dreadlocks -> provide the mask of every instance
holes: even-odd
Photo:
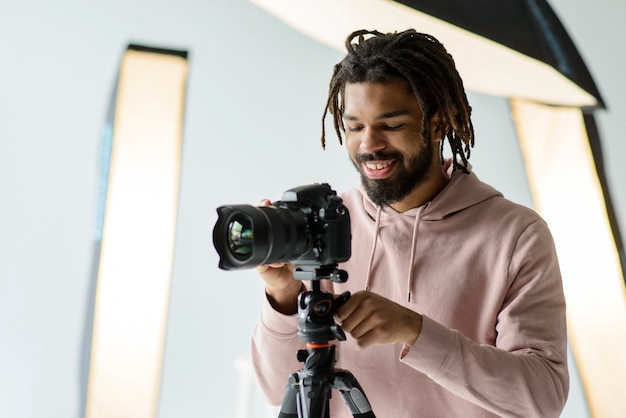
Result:
[[[322,119],[322,147],[325,148],[325,117],[329,113],[333,116],[335,132],[342,145],[342,133],[345,129],[342,119],[345,106],[343,99],[346,83],[372,82],[377,83],[398,79],[407,82],[417,99],[422,111],[422,134],[429,139],[429,125],[436,114],[452,151],[454,168],[467,172],[467,161],[470,156],[470,149],[474,144],[474,132],[470,116],[471,108],[467,100],[462,81],[457,71],[452,57],[440,42],[430,35],[419,33],[412,29],[397,33],[384,34],[377,31],[360,30],[348,35],[346,42],[347,55],[342,61],[335,65],[329,88],[329,95]],[[443,165],[443,150],[445,141],[441,141],[441,151]],[[358,43],[353,43],[354,38],[358,38]]]

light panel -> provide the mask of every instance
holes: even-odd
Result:
[[[113,137],[97,276],[90,363],[85,412],[87,418],[141,418],[156,417],[157,413],[174,249],[179,185],[185,88],[187,69],[186,56],[147,49],[128,49],[122,58],[116,95]]]
[[[605,418],[622,417],[626,408],[626,357],[623,352],[626,345],[626,291],[623,274],[594,161],[587,136],[582,114],[579,109],[552,107],[512,99],[511,104],[533,200],[538,211],[547,221],[554,237],[560,262],[566,296],[570,346],[574,354],[592,416]]]
[[[347,36],[355,30],[364,29],[393,32],[412,28],[434,36],[443,43],[452,56],[468,90],[498,96],[527,99],[545,103],[581,107],[597,105],[596,98],[548,65],[490,40],[409,7],[390,0],[250,0],[255,4],[279,18],[297,30],[322,43],[345,53],[344,43]]]

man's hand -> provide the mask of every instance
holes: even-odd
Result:
[[[303,283],[293,278],[293,272],[294,266],[291,264],[277,263],[275,264],[258,266],[256,269],[265,282],[265,291],[272,307],[279,312],[288,315],[297,313],[297,296],[302,290]]]
[[[335,317],[343,329],[355,339],[358,347],[363,348],[376,344],[404,343],[412,346],[421,332],[422,318],[420,314],[374,293],[361,291],[352,295],[347,302],[337,309]]]

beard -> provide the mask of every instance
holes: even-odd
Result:
[[[426,146],[419,153],[408,160],[408,164],[405,164],[404,158],[400,153],[380,154],[357,154],[355,158],[358,161],[351,160],[359,172],[361,177],[361,182],[370,199],[378,206],[388,205],[395,202],[399,202],[406,197],[418,186],[428,179],[433,156],[433,145],[431,141],[426,141]],[[391,178],[381,179],[371,179],[364,173],[360,164],[367,161],[384,160],[388,160],[393,159],[397,160],[396,171]]]

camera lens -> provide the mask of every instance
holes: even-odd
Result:
[[[213,232],[214,245],[220,256],[219,267],[226,270],[242,268],[251,268],[258,265],[290,261],[309,251],[311,247],[312,237],[307,216],[298,209],[273,207],[256,207],[248,205],[230,205],[217,208],[219,218]]]
[[[244,262],[249,257],[253,250],[254,236],[252,229],[252,223],[249,217],[240,216],[230,221],[228,228],[228,242],[230,251],[234,257]]]

